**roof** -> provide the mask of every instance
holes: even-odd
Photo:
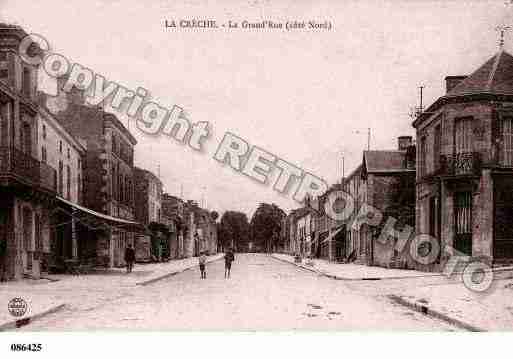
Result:
[[[86,145],[77,138],[66,129],[58,120],[47,108],[46,106],[40,105],[39,110],[40,119],[42,115],[43,116],[42,120],[53,127],[55,131],[56,131],[68,141],[78,151],[83,155],[86,151]]]
[[[384,150],[382,151],[364,151],[364,166],[367,173],[384,172],[405,171],[405,159],[406,151],[388,151]]]
[[[138,173],[139,174],[148,176],[146,178],[150,177],[153,181],[157,182],[162,186],[163,184],[159,177],[152,172],[146,169],[141,168],[136,166],[134,166],[134,172]]]
[[[447,93],[447,96],[464,95],[469,94],[482,93],[507,94],[513,94],[513,56],[502,49],[469,76],[458,84],[452,90]]]
[[[427,108],[425,112],[415,119],[412,123],[413,127],[417,127],[425,119],[430,117],[432,113],[449,101],[454,101],[466,96],[480,97],[484,97],[492,99],[495,96],[513,96],[513,56],[502,49],[489,59],[469,76],[464,79],[446,94],[440,97],[432,104]]]

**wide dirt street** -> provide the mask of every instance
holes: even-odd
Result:
[[[199,270],[190,270],[146,286],[139,286],[115,299],[107,301],[95,301],[99,305],[86,308],[73,307],[49,316],[20,329],[26,331],[43,330],[81,330],[104,329],[161,330],[377,330],[385,331],[392,330],[455,330],[450,326],[392,303],[378,291],[368,290],[372,283],[366,283],[360,289],[357,283],[333,280],[299,268],[262,254],[236,254],[230,279],[224,279],[224,261],[217,261],[207,265],[207,280],[200,279]],[[101,291],[91,291],[91,296],[102,296]]]

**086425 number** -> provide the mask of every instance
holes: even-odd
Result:
[[[23,344],[15,343],[17,344],[12,343],[10,349],[11,347],[11,351],[32,352],[38,352],[42,350],[42,344]]]

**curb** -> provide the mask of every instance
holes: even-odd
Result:
[[[287,263],[296,267],[299,268],[315,273],[320,275],[327,276],[329,276],[312,268],[306,267],[301,265],[297,265],[297,264],[271,255],[270,257],[274,259],[282,262]]]
[[[390,280],[413,279],[421,278],[430,277],[438,277],[443,276],[443,273],[439,273],[429,274],[414,276],[402,276],[380,277],[361,277],[355,278],[347,277],[343,277],[327,273],[322,271],[309,268],[277,257],[271,256],[273,258],[280,261],[288,263],[300,268],[306,269],[334,280],[353,281],[367,281]],[[513,270],[513,269],[506,269],[502,271],[509,271]]]
[[[468,331],[475,332],[487,332],[483,329],[464,322],[460,320],[450,317],[443,313],[439,311],[431,309],[427,305],[423,305],[419,303],[406,300],[399,296],[393,294],[386,296],[391,300],[397,304],[398,304],[423,314],[443,321],[454,326]]]
[[[170,272],[151,279],[149,279],[145,281],[135,283],[135,285],[144,286],[148,285],[161,280],[178,274],[197,267],[197,265],[193,265],[195,266],[188,267],[174,272]],[[207,264],[210,263],[217,261],[222,259],[224,257],[222,257],[208,261],[207,259]]]
[[[28,324],[45,316],[58,312],[62,310],[66,307],[66,304],[60,304],[49,309],[45,311],[27,317],[2,324],[0,324],[0,332],[9,330],[19,328]]]

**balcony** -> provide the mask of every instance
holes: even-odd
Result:
[[[441,155],[440,160],[440,169],[439,174],[443,176],[476,176],[480,175],[481,167],[481,160],[479,152],[463,152],[458,154],[448,155]]]
[[[56,171],[51,167],[46,164],[42,163],[36,159],[13,147],[0,147],[0,177],[3,177],[16,183],[34,187],[39,187],[48,191],[55,192],[56,186]]]

